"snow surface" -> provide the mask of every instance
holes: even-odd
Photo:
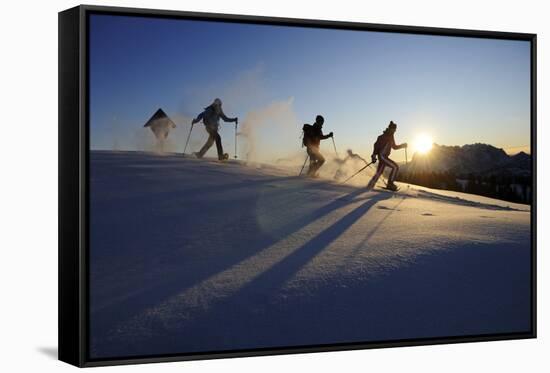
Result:
[[[313,180],[297,177],[298,170],[264,165],[247,166],[237,161],[225,163],[152,153],[91,151],[90,168],[90,330],[91,354],[93,358],[295,346],[519,332],[530,330],[530,264],[530,207],[494,199],[403,184],[397,194],[376,189],[367,193],[364,188],[368,174],[352,179],[355,185],[343,185],[323,179]]]

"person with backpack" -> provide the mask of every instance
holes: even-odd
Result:
[[[221,140],[221,137],[218,132],[219,130],[219,120],[222,119],[226,122],[234,122],[238,124],[238,118],[228,118],[224,113],[222,109],[222,101],[217,97],[212,104],[207,107],[192,121],[192,125],[202,120],[209,137],[207,141],[199,152],[194,153],[197,158],[202,158],[206,152],[210,149],[214,142],[216,143],[218,158],[221,161],[228,159],[228,154],[223,152],[223,148]]]
[[[367,188],[369,190],[373,189],[376,183],[386,167],[392,168],[387,183],[387,189],[394,191],[398,189],[394,183],[399,167],[396,162],[395,162],[389,158],[392,149],[396,150],[404,148],[407,148],[407,142],[396,146],[394,135],[397,129],[397,125],[392,121],[390,121],[389,125],[377,139],[374,145],[374,149],[371,158],[373,164],[379,161],[379,164],[375,174],[368,183]]]
[[[310,159],[309,170],[308,168],[307,176],[312,177],[317,177],[319,168],[325,163],[325,159],[320,152],[320,141],[333,137],[333,131],[326,135],[323,134],[322,129],[324,123],[324,119],[321,115],[317,115],[314,125],[304,124],[303,129],[303,144],[306,148],[307,153]]]

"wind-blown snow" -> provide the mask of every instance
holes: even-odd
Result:
[[[461,193],[432,190],[404,184],[396,194],[378,190],[367,192],[361,187],[296,177],[298,170],[258,165],[249,168],[235,161],[224,164],[172,155],[131,152],[91,152],[90,187],[90,332],[92,357],[124,356],[326,344],[467,335],[524,332],[530,329],[530,207]]]

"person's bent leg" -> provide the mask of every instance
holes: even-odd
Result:
[[[214,137],[216,144],[218,156],[219,161],[220,160],[224,158],[223,148],[222,144],[221,137],[217,131],[214,136]]]
[[[324,157],[320,152],[318,149],[317,154],[317,158],[319,166],[320,168],[326,161]]]
[[[308,172],[307,170],[307,175],[310,176],[314,173],[317,161],[316,156],[312,149],[312,147],[307,147],[307,149],[306,150],[310,160],[309,165]]]
[[[390,175],[387,182],[388,186],[393,185],[399,169],[399,166],[392,160],[386,157],[382,156],[381,157],[381,162],[385,163],[386,166],[391,168],[391,170]]]
[[[310,157],[313,161],[314,162],[310,165],[310,169],[308,171],[308,175],[311,176],[315,176],[318,170],[322,165],[324,162],[324,158],[320,153],[318,148],[314,147],[308,147],[309,151]]]
[[[395,180],[399,170],[399,168],[398,164],[393,161],[389,159],[388,159],[392,164],[393,167],[392,168],[389,179],[389,183],[393,184]]]
[[[315,175],[318,175],[318,172],[319,170],[325,162],[325,158],[321,154],[319,149],[317,149],[317,156],[316,154],[317,161],[315,169]]]
[[[202,158],[204,155],[210,148],[213,144],[215,140],[212,134],[209,131],[209,136],[206,142],[199,152],[197,153],[197,157]]]
[[[367,186],[367,189],[373,189],[384,170],[385,166],[384,162],[380,161],[378,165],[377,169],[375,173],[369,182]]]

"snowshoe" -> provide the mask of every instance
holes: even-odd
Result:
[[[393,184],[389,184],[383,188],[390,191],[397,192],[399,190],[399,186],[398,188],[395,184],[391,183]]]
[[[228,153],[224,153],[220,158],[219,156],[219,161],[223,161],[222,162],[227,160],[229,159],[229,155]]]

